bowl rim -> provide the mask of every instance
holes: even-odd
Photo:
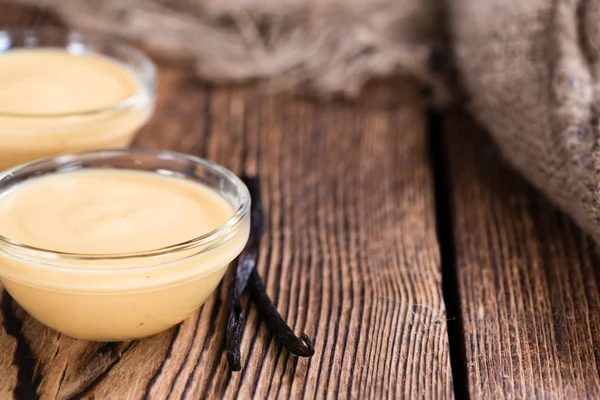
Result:
[[[81,158],[107,153],[120,154],[141,154],[150,155],[165,161],[176,159],[188,161],[194,166],[201,166],[231,182],[240,195],[240,204],[231,217],[221,225],[208,232],[186,241],[155,249],[125,253],[109,253],[105,254],[95,253],[91,254],[55,251],[25,244],[4,236],[0,234],[0,251],[4,247],[22,254],[53,260],[102,261],[157,257],[181,252],[197,248],[204,247],[200,252],[208,251],[218,246],[228,239],[231,233],[236,233],[243,225],[244,220],[249,216],[251,200],[248,188],[240,178],[232,172],[224,167],[200,157],[173,151],[135,148],[110,148],[76,152],[42,158],[11,168],[0,173],[0,197],[6,190],[2,188],[5,180],[13,178],[25,170],[40,167],[45,164],[54,162],[58,167]],[[59,268],[82,270],[86,268],[77,267],[55,266]],[[147,266],[126,268],[127,270],[148,268]],[[70,171],[58,171],[49,174],[66,173]],[[121,169],[137,171],[134,167]],[[155,174],[160,174],[154,171],[146,171]],[[108,167],[112,170],[117,169]]]
[[[57,49],[63,49],[74,55],[85,54],[96,54],[105,56],[111,60],[120,64],[125,64],[125,62],[106,55],[103,51],[90,50],[88,46],[99,43],[106,44],[122,49],[140,65],[139,72],[137,69],[127,68],[139,83],[139,87],[135,92],[123,99],[105,106],[81,110],[73,112],[47,113],[10,112],[0,110],[0,117],[16,119],[38,119],[49,120],[67,118],[88,117],[118,111],[139,103],[153,97],[156,87],[158,71],[155,63],[146,53],[123,38],[108,34],[91,32],[85,32],[68,28],[54,27],[30,27],[18,26],[0,30],[0,55],[11,50],[40,48]],[[25,46],[11,47],[11,37],[19,36],[26,40],[28,36],[34,39],[49,34],[64,36],[66,43],[59,46],[50,46],[34,44]],[[69,45],[73,43],[79,43],[85,46],[85,50],[70,50]],[[2,46],[3,37],[8,38],[8,44]]]

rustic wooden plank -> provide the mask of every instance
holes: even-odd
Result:
[[[464,116],[454,115],[446,124],[445,139],[449,169],[458,276],[464,332],[469,390],[472,398],[541,398],[568,399],[600,397],[599,359],[600,339],[600,300],[598,285],[600,261],[594,243],[520,178],[503,164],[496,150],[484,133]]]
[[[201,310],[174,329],[148,339],[115,344],[92,343],[70,339],[48,329],[24,313],[7,295],[3,295],[0,325],[0,397],[27,398],[188,398],[221,397],[296,398],[305,397],[400,398],[452,398],[452,382],[441,285],[440,259],[435,230],[432,169],[429,165],[424,113],[416,86],[403,80],[372,88],[360,102],[320,104],[288,95],[267,95],[254,88],[216,88],[199,84],[180,70],[162,67],[156,116],[137,138],[136,146],[179,150],[206,157],[237,171],[261,174],[267,221],[259,270],[280,312],[296,332],[305,332],[315,340],[316,354],[312,359],[297,359],[284,350],[261,324],[255,309],[244,301],[248,318],[242,345],[243,371],[229,374],[223,352],[223,336],[227,283],[222,284]],[[4,8],[0,20],[8,19]]]
[[[20,27],[49,26],[60,26],[64,25],[60,21],[59,17],[48,9],[39,7],[35,8],[31,7],[4,1],[0,2],[0,24],[3,29],[14,27]]]

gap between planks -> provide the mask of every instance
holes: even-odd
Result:
[[[444,114],[436,110],[427,109],[427,129],[433,173],[435,209],[436,232],[440,250],[440,260],[442,275],[442,290],[447,316],[447,328],[454,395],[456,399],[469,399],[466,363],[466,350],[464,336],[464,327],[460,305],[460,293],[458,285],[458,276],[456,268],[456,256],[452,222],[451,206],[450,178],[447,172],[447,161],[445,155],[442,135],[444,124]]]

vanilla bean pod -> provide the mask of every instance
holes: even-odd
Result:
[[[306,334],[302,333],[299,339],[285,322],[268,296],[264,285],[256,269],[259,256],[260,242],[263,233],[264,223],[263,209],[260,194],[260,185],[258,177],[243,176],[242,179],[249,189],[251,200],[251,219],[249,241],[236,261],[236,266],[230,292],[230,312],[227,327],[226,341],[227,353],[227,359],[231,370],[236,371],[241,370],[241,358],[240,349],[244,323],[244,315],[239,298],[248,284],[252,298],[261,316],[265,321],[277,339],[294,355],[308,357],[314,355],[314,348],[313,344]]]
[[[279,341],[293,354],[298,356],[309,357],[314,354],[314,345],[308,336],[304,333],[301,334],[300,338],[296,336],[283,319],[267,294],[266,289],[257,271],[253,270],[250,277],[249,286],[252,298],[261,316],[265,321],[276,338]]]
[[[260,184],[257,177],[250,177],[244,176],[242,179],[248,188],[251,196],[250,227],[250,232],[248,241],[242,252],[238,257],[235,264],[236,265],[230,291],[230,313],[227,326],[226,344],[227,352],[227,359],[231,370],[236,371],[241,370],[241,358],[240,349],[244,323],[244,314],[239,299],[245,289],[252,271],[255,269],[258,261],[260,245],[260,239],[264,230],[263,223],[264,220],[262,202],[260,196]]]

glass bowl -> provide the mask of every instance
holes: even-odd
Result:
[[[221,226],[192,240],[167,247],[142,252],[122,254],[75,254],[31,247],[24,243],[19,243],[8,237],[0,236],[0,279],[5,289],[31,315],[48,326],[69,336],[86,340],[109,341],[129,340],[155,334],[176,325],[200,307],[221,281],[229,264],[239,255],[248,240],[250,199],[248,189],[240,179],[224,168],[200,158],[173,152],[144,150],[128,148],[122,149],[89,151],[52,157],[24,164],[0,174],[0,202],[3,193],[21,183],[46,174],[62,174],[84,169],[120,169],[146,171],[187,180],[205,185],[212,189],[232,206],[233,215]]]
[[[95,34],[86,34],[57,28],[15,29],[0,31],[0,58],[8,52],[27,49],[64,50],[74,55],[92,54],[101,56],[114,71],[119,71],[135,81],[137,89],[128,97],[100,108],[80,109],[69,112],[30,113],[0,108],[0,170],[26,162],[44,157],[63,153],[104,148],[129,146],[133,140],[137,131],[146,123],[153,113],[157,74],[155,64],[143,53],[124,41],[110,36]]]

